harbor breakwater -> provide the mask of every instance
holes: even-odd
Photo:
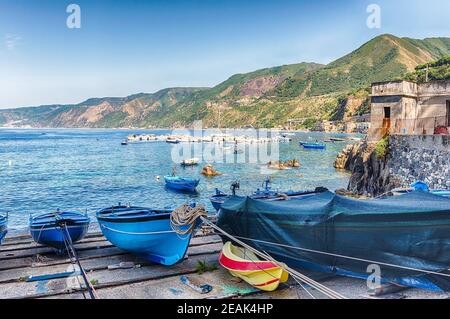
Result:
[[[420,180],[428,184],[431,188],[438,189],[450,188],[450,137],[442,135],[407,136],[401,135],[390,136],[385,155],[380,157],[376,150],[377,144],[364,142],[359,144],[347,146],[338,156],[335,162],[335,168],[351,171],[351,175],[347,190],[358,195],[378,196],[398,187],[407,187],[414,182]]]

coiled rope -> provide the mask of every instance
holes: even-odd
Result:
[[[196,227],[197,221],[200,217],[207,218],[207,211],[203,205],[197,205],[193,207],[187,204],[184,204],[174,210],[171,214],[170,219],[170,223],[172,230],[176,232],[179,235],[191,235],[194,231]]]

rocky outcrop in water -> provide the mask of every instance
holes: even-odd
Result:
[[[338,156],[334,165],[337,169],[344,169],[350,171],[351,175],[347,189],[350,192],[357,195],[373,196],[377,196],[387,192],[393,188],[397,187],[395,182],[391,180],[389,171],[388,158],[378,158],[374,150],[376,145],[363,142],[363,143],[352,145],[348,145]]]

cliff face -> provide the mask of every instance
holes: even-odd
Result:
[[[375,145],[364,142],[363,143],[352,145],[348,145],[338,156],[335,163],[335,167],[338,169],[344,169],[352,172],[347,190],[352,193],[358,195],[377,196],[385,193],[400,185],[390,176],[389,162],[389,158],[378,158],[375,152]]]

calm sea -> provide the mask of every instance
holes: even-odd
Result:
[[[328,143],[326,151],[306,151],[299,146],[298,141],[308,139],[319,140],[333,136],[319,133],[297,133],[293,142],[280,144],[280,159],[284,160],[296,158],[301,162],[302,168],[275,172],[267,170],[260,164],[230,163],[217,163],[213,166],[224,175],[213,178],[202,178],[197,194],[180,194],[165,189],[162,176],[170,174],[175,163],[171,160],[172,145],[162,142],[137,143],[122,147],[121,143],[129,134],[143,133],[165,134],[169,131],[87,130],[47,129],[34,130],[0,129],[0,212],[10,212],[10,227],[18,229],[27,226],[29,214],[52,211],[57,209],[83,211],[87,209],[92,216],[99,209],[110,206],[119,202],[157,208],[171,208],[193,200],[206,205],[212,211],[208,198],[217,187],[228,193],[230,184],[236,180],[240,180],[241,186],[239,194],[247,194],[260,187],[267,175],[272,178],[272,188],[285,191],[294,190],[313,189],[318,186],[323,186],[333,190],[347,186],[349,174],[336,171],[332,165],[338,153],[348,142]],[[202,166],[184,169],[178,166],[178,173],[182,175],[198,177]],[[157,176],[161,176],[161,180],[157,181]]]

